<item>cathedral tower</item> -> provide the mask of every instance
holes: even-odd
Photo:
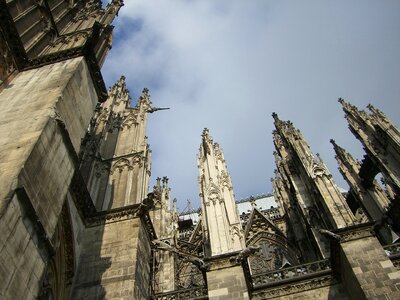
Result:
[[[217,143],[214,143],[209,133],[208,129],[204,129],[202,136],[202,142],[198,157],[199,179],[199,185],[205,238],[208,242],[209,252],[211,256],[240,250],[244,247],[243,235],[240,223],[240,219],[236,208],[231,180],[227,169],[222,151]]]

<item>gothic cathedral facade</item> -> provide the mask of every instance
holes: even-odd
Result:
[[[307,299],[400,299],[400,245],[399,241],[400,223],[400,131],[381,111],[370,105],[368,113],[340,99],[350,130],[366,149],[364,159],[358,162],[344,149],[331,140],[341,172],[351,188],[345,193],[338,188],[320,156],[314,155],[302,133],[289,121],[283,121],[273,112],[276,169],[272,183],[273,195],[278,207],[263,210],[254,198],[247,199],[252,210],[240,214],[224,155],[207,128],[202,133],[197,161],[199,173],[198,181],[201,206],[196,213],[197,223],[178,214],[175,200],[171,201],[167,177],[157,178],[155,186],[150,190],[151,154],[146,135],[147,115],[165,109],[153,106],[148,90],[144,89],[134,107],[123,76],[107,91],[100,69],[111,47],[113,27],[111,23],[123,5],[123,0],[113,0],[104,8],[99,0],[0,0],[0,293],[0,299]],[[383,183],[376,180],[378,173]]]

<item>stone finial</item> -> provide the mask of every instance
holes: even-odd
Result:
[[[333,145],[334,149],[334,150],[337,155],[341,153],[345,153],[345,150],[337,144],[335,140],[334,139],[330,139],[330,143]]]
[[[353,105],[345,101],[343,98],[339,98],[338,101],[342,106],[343,109],[346,114],[350,113],[351,112],[359,112],[356,106]]]
[[[150,97],[149,93],[149,89],[147,88],[143,88],[142,93],[140,97],[142,100],[142,98],[145,99],[149,99]]]
[[[160,185],[161,179],[162,178],[158,177],[156,179],[156,186],[159,190],[161,187],[161,183]]]
[[[290,125],[291,121],[285,122],[280,119],[279,118],[277,113],[273,111],[272,116],[273,117],[275,126],[278,131],[283,128],[284,128],[288,125]]]
[[[165,176],[162,178],[163,188],[167,188],[168,186],[168,182],[169,178],[166,176]]]
[[[255,198],[251,196],[250,199],[250,203],[253,209],[257,207],[256,200]]]
[[[212,138],[210,137],[208,128],[204,128],[203,132],[202,133],[202,143],[201,148],[202,146],[205,157],[206,155],[211,153],[211,150],[209,144],[210,142],[212,145]]]
[[[389,119],[386,116],[382,111],[376,108],[371,104],[368,104],[367,107],[371,112],[373,114],[371,114],[372,116],[382,120],[386,123],[390,123]]]
[[[202,133],[202,137],[205,138],[205,137],[209,137],[209,129],[208,128],[204,128]]]
[[[126,82],[126,77],[123,75],[121,75],[119,79],[116,81],[112,87],[110,87],[110,91],[115,90],[116,90],[121,87],[125,86]]]
[[[149,90],[146,88],[144,88],[141,95],[139,96],[139,100],[137,104],[137,107],[145,112],[149,112],[150,109],[151,111],[151,105],[152,103],[150,99]]]

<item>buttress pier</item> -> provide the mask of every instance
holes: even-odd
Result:
[[[339,169],[350,186],[350,190],[348,196],[348,202],[352,207],[353,210],[360,208],[364,211],[370,221],[379,221],[382,226],[388,225],[398,232],[400,229],[398,221],[400,216],[400,131],[382,112],[371,105],[368,104],[369,114],[346,102],[340,98],[339,101],[341,104],[347,120],[350,130],[361,143],[366,153],[362,161],[355,161],[349,153],[339,146],[333,140],[331,141],[334,147],[339,165]],[[381,237],[388,243],[388,235]]]
[[[274,193],[283,214],[287,216],[290,221],[294,239],[298,245],[303,257],[307,260],[330,257],[329,242],[326,237],[322,235],[321,230],[329,230],[347,227],[355,224],[356,219],[348,206],[344,197],[334,182],[326,166],[320,157],[313,154],[308,144],[299,130],[295,128],[290,121],[285,122],[279,119],[276,113],[273,113],[274,123],[276,130],[272,133],[276,150],[275,155],[277,170],[273,181]]]

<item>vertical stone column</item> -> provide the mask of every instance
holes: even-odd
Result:
[[[400,299],[400,272],[393,264],[385,252],[378,240],[372,232],[371,223],[367,223],[350,227],[336,231],[337,239],[331,243],[332,262],[333,270],[341,280],[343,285],[348,292],[350,299],[379,299]]]
[[[222,151],[217,143],[215,143],[209,133],[208,129],[204,129],[202,136],[202,141],[198,157],[199,179],[199,186],[201,201],[203,220],[203,226],[206,238],[209,240],[209,246],[206,250],[212,255],[218,255],[243,249],[244,245],[244,239],[239,216],[235,203],[232,183],[229,174]]]
[[[206,275],[208,288],[208,296],[210,300],[223,300],[250,299],[244,271],[240,263],[235,262],[235,256],[239,252],[232,252],[227,254],[215,256],[205,261],[210,265],[210,268]]]
[[[243,233],[241,228],[240,219],[235,202],[232,183],[230,178],[222,151],[217,143],[215,143],[209,133],[208,129],[204,129],[202,136],[202,141],[198,157],[199,179],[199,183],[202,211],[202,222],[204,235],[209,243],[205,243],[205,254],[211,256],[205,259],[209,266],[206,276],[208,288],[208,296],[210,300],[230,299],[249,299],[248,289],[243,268],[240,263],[236,261],[236,256],[245,247]]]

